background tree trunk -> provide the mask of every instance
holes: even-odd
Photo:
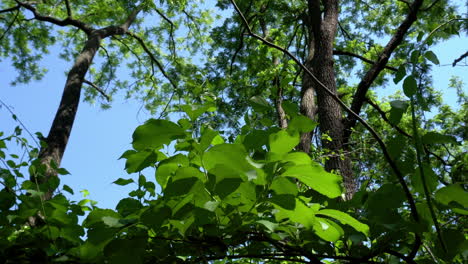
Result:
[[[319,85],[305,77],[303,84],[303,89],[301,107],[302,112],[311,117],[315,111],[315,105],[313,96],[314,90],[317,98],[318,121],[319,121],[321,134],[328,134],[332,141],[322,138],[322,147],[330,151],[329,157],[324,164],[327,171],[334,171],[342,175],[346,192],[346,199],[351,199],[356,190],[357,185],[353,175],[351,161],[344,151],[346,149],[344,145],[344,127],[341,107],[334,99],[321,89],[312,89],[311,82],[316,88]],[[336,84],[333,53],[333,48],[338,22],[338,0],[328,0],[322,1],[323,14],[322,15],[320,0],[308,0],[308,26],[311,33],[309,44],[309,50],[313,50],[311,63],[306,65],[322,83],[335,93],[337,92]],[[311,135],[306,138],[302,137],[301,143],[304,151],[310,150],[310,145]]]

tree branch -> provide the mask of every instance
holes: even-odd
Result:
[[[158,61],[154,55],[149,49],[145,43],[142,38],[131,32],[127,32],[125,33],[138,41],[138,42],[146,53],[150,58],[157,66],[158,68],[166,79],[168,80],[175,90],[177,90],[177,85],[174,80],[172,80],[164,69],[164,68],[160,62]]]
[[[110,101],[110,97],[106,94],[105,93],[104,91],[95,84],[85,79],[84,78],[83,83],[87,84],[95,89],[104,97],[105,97],[107,101]]]
[[[72,13],[70,4],[69,0],[65,0],[65,3],[68,17],[71,18],[72,18]]]
[[[452,67],[455,67],[458,62],[459,62],[468,56],[468,51],[466,52],[459,57],[460,58],[455,59],[453,63],[452,62]]]
[[[362,56],[348,51],[338,50],[334,50],[333,53],[335,55],[342,55],[354,57],[359,59],[369,64],[375,64],[376,62],[366,58]],[[390,66],[383,66],[387,69],[396,72],[398,71],[398,69],[394,67]]]
[[[393,52],[400,44],[411,26],[417,20],[417,13],[423,2],[423,0],[415,0],[410,7],[410,11],[393,36],[387,44],[377,60],[367,72],[358,85],[351,106],[351,110],[355,113],[359,113],[364,103],[366,94],[373,82],[384,68]],[[355,125],[357,120],[355,116],[351,114],[348,114],[345,124],[345,141],[349,140],[352,129]]]
[[[0,9],[0,14],[3,13],[14,11],[19,9],[20,7],[20,5],[19,5],[9,8],[1,10]]]
[[[402,173],[399,169],[396,164],[392,159],[387,149],[385,144],[377,133],[366,121],[347,106],[344,102],[340,100],[338,96],[334,93],[319,80],[312,72],[293,55],[287,50],[279,46],[274,44],[254,33],[252,31],[245,17],[235,2],[235,0],[230,0],[234,7],[236,11],[239,15],[246,26],[248,31],[251,36],[259,40],[266,45],[281,51],[288,55],[291,59],[307,73],[318,85],[322,89],[331,97],[342,106],[345,111],[351,116],[360,122],[372,135],[378,143],[381,149],[386,160],[397,177],[404,191],[406,197],[410,206],[411,214],[413,218],[416,222],[419,222],[419,215],[416,209],[415,202],[409,189],[405,181]]]
[[[171,41],[170,42],[170,48],[174,56],[176,55],[176,50],[175,45],[176,47],[174,36],[174,32],[175,24],[166,16],[157,8],[155,8],[155,10],[159,16],[160,15],[170,26],[170,30],[169,35]]]
[[[56,25],[61,26],[73,26],[78,28],[84,32],[88,35],[90,35],[93,30],[93,28],[86,24],[81,21],[73,19],[70,17],[65,18],[67,19],[61,20],[59,19],[54,17],[42,15],[37,12],[36,8],[29,3],[25,2],[16,1],[18,5],[25,8],[33,13],[35,19],[40,21],[49,22]]]
[[[0,37],[0,41],[7,35],[10,30],[17,19],[20,12],[19,9],[18,9],[15,15],[15,16],[8,25],[6,29]]]
[[[387,117],[385,112],[374,102],[368,98],[366,96],[366,102],[368,103],[380,114],[381,118],[393,128],[395,129],[401,134],[409,138],[413,138],[412,135],[411,135],[398,126],[394,124],[393,125]],[[431,151],[430,151],[426,145],[423,146],[425,151],[433,156],[441,162],[444,166],[448,166],[449,164],[439,156]]]

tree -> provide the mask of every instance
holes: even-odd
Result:
[[[218,1],[218,8],[234,10],[233,16],[228,18],[207,37],[207,13],[195,4],[143,1],[137,5],[124,1],[104,3],[58,1],[54,4],[7,1],[0,14],[5,14],[2,53],[11,55],[21,76],[42,77],[35,62],[58,38],[78,44],[74,52],[65,51],[63,56],[76,58],[65,85],[62,101],[50,131],[39,150],[32,148],[30,162],[5,162],[2,196],[7,202],[0,210],[1,232],[9,240],[2,243],[1,258],[19,261],[112,262],[229,262],[257,261],[312,263],[371,263],[394,262],[419,263],[462,263],[466,258],[466,238],[461,232],[467,207],[466,180],[466,134],[457,123],[466,116],[466,98],[461,84],[454,79],[452,85],[459,93],[460,112],[456,113],[443,103],[431,85],[431,64],[438,64],[438,57],[428,48],[467,28],[465,21],[450,1],[367,1],[310,0],[306,1]],[[135,183],[139,187],[118,203],[115,210],[98,208],[87,200],[72,203],[62,194],[52,195],[58,184],[57,173],[67,173],[59,166],[73,123],[83,84],[90,85],[86,98],[90,100],[104,91],[99,87],[112,80],[116,89],[129,86],[126,80],[116,80],[115,67],[128,60],[136,84],[128,90],[129,95],[149,86],[145,100],[148,108],[181,111],[187,116],[176,123],[161,118],[149,120],[134,130],[132,148],[123,154],[127,173],[138,173],[138,180],[118,178],[114,183],[120,185]],[[210,56],[205,65],[193,64],[177,52],[177,27],[181,21],[187,21],[189,56]],[[395,84],[401,83],[404,92],[388,103],[370,91],[374,87],[387,85],[392,77]],[[108,60],[99,71],[89,68],[99,47]],[[17,192],[19,169],[27,166],[31,177]],[[162,191],[156,195],[156,184],[141,173],[148,166],[156,169],[155,179]],[[19,128],[15,134],[1,139],[0,148],[15,139],[26,147]],[[438,108],[438,114],[426,121],[417,115]],[[155,26],[144,20],[154,15],[161,17],[162,26]],[[38,213],[43,223],[25,225],[26,220]],[[79,31],[51,31],[51,26],[69,26]],[[154,65],[164,75],[166,82],[154,78]],[[175,154],[164,153],[163,146],[174,144]],[[357,74],[356,87],[350,84],[349,73]],[[40,32],[39,37],[28,40],[24,34]],[[81,226],[76,216],[89,212]],[[133,54],[132,59],[121,59],[120,52]],[[29,42],[38,48],[37,55],[27,48]],[[148,43],[153,37],[158,40],[159,49]],[[171,63],[171,69],[165,69],[161,60]],[[95,82],[85,79],[87,73]]]

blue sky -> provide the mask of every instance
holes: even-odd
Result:
[[[79,201],[82,197],[80,190],[87,189],[90,193],[89,199],[98,201],[98,206],[104,208],[114,208],[118,201],[126,196],[131,188],[121,187],[111,183],[118,178],[138,178],[136,174],[128,175],[124,170],[124,160],[117,160],[122,153],[131,148],[131,136],[135,128],[151,117],[145,110],[139,111],[142,103],[132,100],[125,100],[117,95],[110,110],[101,110],[98,104],[92,105],[82,102],[79,107],[73,131],[61,165],[69,171],[71,175],[62,176],[61,182],[68,185],[74,189],[75,194],[72,198]],[[65,72],[70,69],[72,62],[64,62],[52,54],[44,60],[43,65],[53,65],[43,80],[13,87],[9,85],[16,73],[7,60],[0,62],[0,76],[2,76],[2,89],[0,95],[0,99],[9,106],[23,123],[32,133],[39,132],[47,134],[58,106],[65,80]],[[433,74],[435,87],[444,93],[444,98],[452,105],[456,107],[455,90],[447,88],[451,75],[460,76],[464,83],[468,85],[468,67],[434,66]],[[466,36],[454,38],[432,49],[437,55],[442,65],[451,65],[452,61],[466,51],[468,40]],[[12,120],[8,111],[3,106],[0,110],[0,131],[4,131],[7,135],[12,132],[17,123]],[[390,87],[383,90],[379,90],[379,94],[391,94],[395,88]],[[147,172],[147,179],[154,179],[153,173]],[[11,152],[15,154],[15,148],[10,148]],[[466,61],[461,61],[461,65],[466,65]]]

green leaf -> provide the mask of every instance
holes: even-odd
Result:
[[[298,115],[294,117],[291,120],[288,125],[287,130],[293,133],[296,131],[300,133],[306,133],[312,131],[317,125],[317,123],[309,118],[303,115]]]
[[[103,222],[103,218],[106,217],[111,217],[115,218],[120,219],[121,217],[118,213],[110,209],[96,209],[91,212],[90,213],[84,221],[83,224],[84,227],[91,227],[95,225]]]
[[[67,185],[63,185],[63,190],[66,191],[71,194],[74,194],[74,192],[72,188]]]
[[[391,107],[389,119],[390,123],[394,125],[397,125],[400,121],[403,115],[406,111],[409,105],[410,104],[406,101],[402,100],[395,100],[390,102]]]
[[[201,115],[206,112],[212,112],[216,110],[215,106],[210,104],[204,105],[195,105],[191,104],[193,105],[181,105],[180,108],[189,116],[190,120],[194,121]]]
[[[167,159],[160,162],[155,173],[156,173],[156,179],[160,186],[164,189],[170,176],[175,173],[179,167],[184,167],[189,165],[189,162],[188,157],[182,154],[178,154],[176,155],[171,157]]]
[[[285,162],[285,163],[289,162],[296,165],[312,165],[312,161],[309,155],[303,152],[291,152],[282,157],[281,162]]]
[[[233,170],[240,172],[245,172],[249,171],[253,169],[252,165],[247,161],[247,153],[242,145],[238,144],[227,144],[226,143],[222,144],[216,145],[209,149],[203,156],[203,165],[205,169],[209,171],[217,165],[223,165]]]
[[[286,153],[290,151],[299,144],[299,135],[297,132],[293,135],[290,135],[287,131],[283,130],[281,130],[276,133],[270,134],[269,139],[270,151],[274,153],[281,154]]]
[[[255,221],[258,223],[265,227],[266,227],[269,232],[274,232],[275,230],[279,225],[276,223],[271,222],[266,220],[257,220],[259,221]]]
[[[224,165],[217,165],[216,167],[210,170],[210,174],[215,175],[215,185],[213,190],[214,194],[218,195],[222,199],[223,199],[236,190],[237,190],[243,180],[240,175],[236,170],[232,170],[231,168]]]
[[[292,181],[292,179],[283,177],[276,177],[272,182],[270,188],[272,190],[278,195],[283,194],[291,195],[296,196],[298,193],[298,187],[295,182]]]
[[[404,76],[405,78],[406,73],[406,69],[404,64],[402,65],[398,68],[398,71],[397,71],[393,80],[395,84],[398,84],[403,78]]]
[[[147,148],[153,149],[158,148],[165,144],[167,145],[173,140],[185,137],[185,132],[181,127],[174,123],[166,120],[162,120],[150,119],[145,124],[138,127],[136,129],[132,136],[133,140],[132,144],[135,150],[143,150]]]
[[[123,154],[122,157],[126,158],[125,168],[128,174],[142,171],[144,169],[153,165],[157,162],[158,155],[157,154],[154,150],[143,150],[138,152],[134,151],[128,151]]]
[[[109,258],[109,263],[122,264],[130,263],[134,264],[138,264],[143,263],[143,258],[146,246],[147,239],[142,237],[138,237],[129,239],[128,238],[118,239],[111,241],[104,249],[104,254]]]
[[[166,206],[159,205],[157,206],[153,206],[149,208],[144,212],[142,214],[140,219],[142,222],[144,224],[155,229],[156,229],[160,228],[162,224],[166,221],[170,219],[172,212],[170,208]]]
[[[319,211],[318,210],[317,215],[322,215],[330,217],[335,219],[339,221],[343,224],[345,224],[349,225],[355,229],[356,231],[361,232],[366,235],[369,235],[369,228],[367,225],[360,222],[346,213],[337,210],[329,209],[323,209]]]
[[[435,53],[431,51],[427,51],[424,55],[427,59],[434,63],[434,64],[439,65],[440,63]]]
[[[455,137],[448,135],[444,135],[436,132],[430,131],[431,132],[427,132],[423,137],[422,135],[422,140],[423,144],[445,144],[447,143],[458,144],[458,143]]]
[[[110,216],[103,216],[102,219],[105,225],[106,224],[108,227],[113,228],[119,228],[125,225],[124,224],[120,223],[119,218],[112,217]]]
[[[249,99],[249,102],[256,112],[265,112],[269,111],[271,107],[267,100],[260,96],[254,96]]]
[[[209,201],[204,204],[203,208],[211,212],[214,212],[217,208],[220,203],[221,202],[215,201]]]
[[[312,229],[315,223],[316,219],[315,215],[320,205],[316,204],[309,206],[304,203],[300,198],[296,198],[294,205],[295,205],[293,209],[291,209],[280,207],[275,207],[279,209],[279,211],[275,216],[278,221],[285,219],[289,219],[294,222],[302,224],[306,229]]]
[[[125,217],[133,213],[135,213],[139,211],[143,206],[138,200],[131,198],[125,198],[121,200],[120,200],[116,207],[116,210],[124,217]]]
[[[442,188],[436,191],[435,195],[435,199],[439,202],[445,205],[449,205],[453,202],[457,203],[466,208],[468,207],[468,192],[465,191],[460,184],[453,184]]]
[[[56,170],[59,175],[70,175],[70,173],[65,169],[63,168],[59,168]]]
[[[328,197],[333,198],[339,197],[342,193],[341,181],[342,181],[341,177],[335,174],[330,173],[325,171],[321,166],[315,165],[299,165],[288,168],[281,176],[290,177],[294,177],[311,188],[320,193]]]
[[[410,75],[406,77],[403,83],[403,88],[404,94],[408,97],[412,97],[417,91],[417,82],[415,78],[411,75]]]
[[[332,221],[327,219],[321,218],[316,218],[316,220],[314,224],[313,229],[316,235],[325,240],[325,241],[334,242],[341,238],[344,234],[344,231],[339,225]]]
[[[431,194],[436,189],[438,185],[438,179],[437,175],[433,172],[432,168],[428,165],[424,165],[423,170],[426,186]],[[421,194],[425,193],[424,192],[421,175],[420,170],[419,168],[416,168],[415,172],[412,178],[411,178],[414,189]]]
[[[134,182],[134,180],[132,179],[126,179],[120,178],[115,181],[112,183],[122,186],[124,186]]]

